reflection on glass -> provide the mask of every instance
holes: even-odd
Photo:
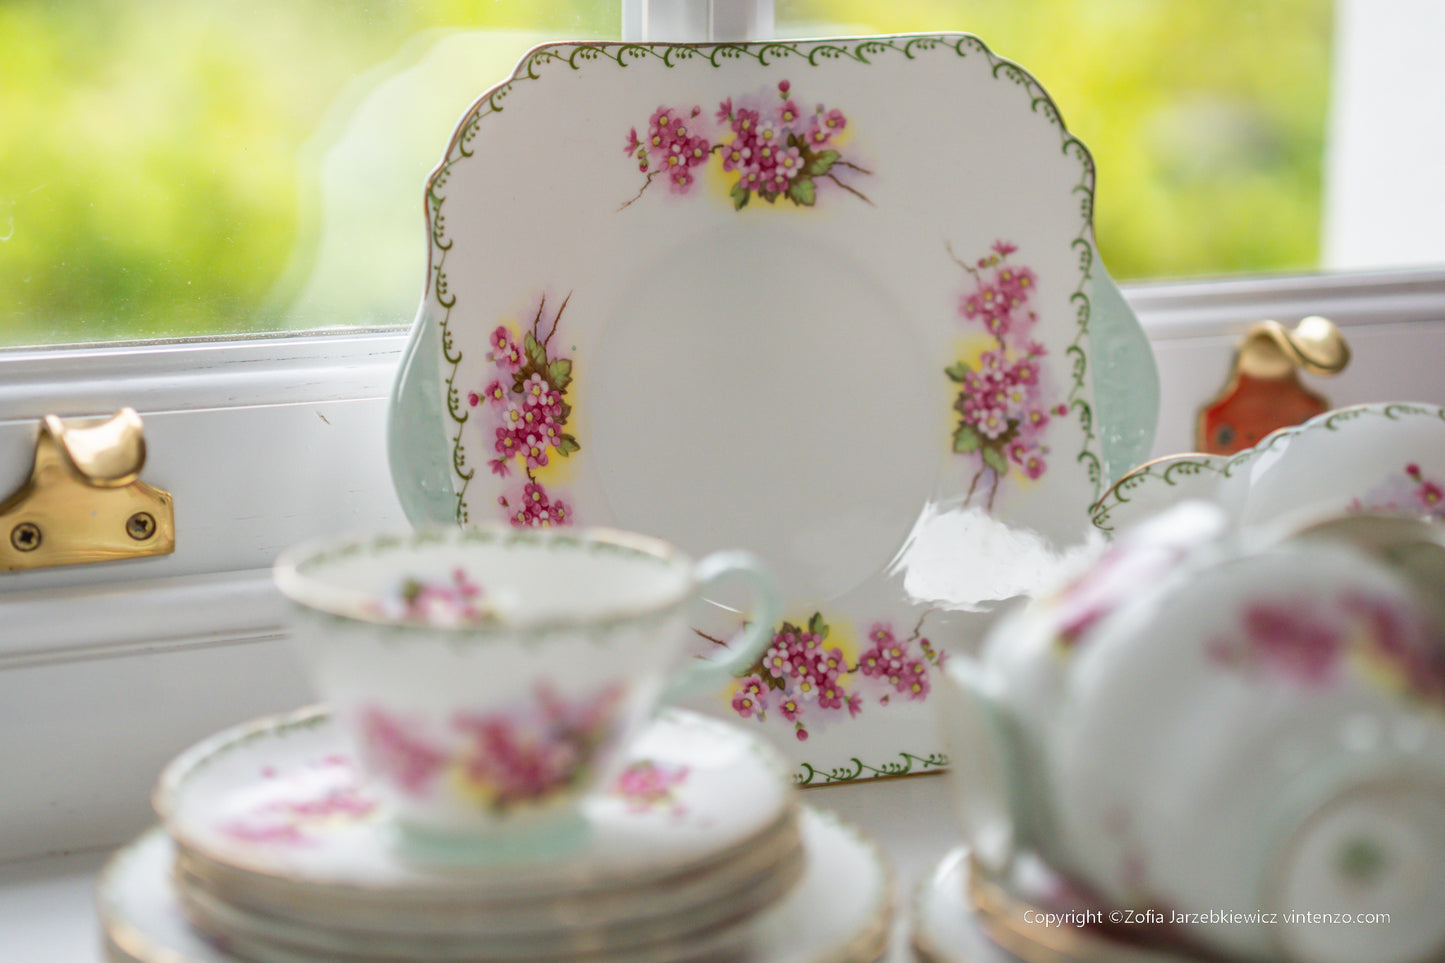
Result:
[[[1117,280],[1310,269],[1319,265],[1322,171],[1331,80],[1332,0],[1240,0],[1226,4],[1075,0],[777,0],[779,35],[960,30],[980,35],[995,52],[1028,68],[1056,101],[1070,130],[1090,148],[1099,167],[1095,225],[1103,258]]]
[[[483,4],[453,0],[339,6],[314,0],[147,2],[8,0],[0,10],[0,227],[0,345],[224,334],[316,326],[398,324],[411,320],[424,266],[423,185],[458,117],[477,94],[504,79],[529,47],[543,39],[617,36],[618,5],[584,0],[513,0]],[[360,123],[391,124],[390,136],[361,137]]]
[[[604,0],[442,0],[339,7],[318,0],[124,4],[108,0],[6,0],[0,11],[0,222],[0,345],[202,335],[340,325],[403,324],[411,320],[424,261],[421,187],[456,120],[475,96],[508,76],[519,57],[537,41],[618,37],[621,4]],[[1104,259],[1120,279],[1308,268],[1319,264],[1321,174],[1329,80],[1332,0],[1246,0],[1230,4],[1141,3],[1136,0],[777,0],[777,31],[782,34],[968,30],[1036,74],[1098,161],[1097,230]]]

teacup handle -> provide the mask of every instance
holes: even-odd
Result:
[[[718,647],[723,654],[712,658],[692,660],[668,681],[662,696],[663,701],[672,702],[707,688],[719,688],[757,660],[770,641],[781,614],[780,603],[772,577],[757,558],[744,551],[724,551],[709,555],[697,562],[694,570],[695,598],[706,594],[708,587],[732,576],[741,576],[751,585],[753,600],[752,618],[723,646]]]

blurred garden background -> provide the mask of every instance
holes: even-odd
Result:
[[[504,78],[530,45],[548,40],[618,38],[620,3],[599,0],[0,0],[0,310],[0,345],[203,336],[321,327],[408,324],[421,292],[425,265],[421,187],[472,97]],[[1106,264],[1118,280],[1309,270],[1319,265],[1322,169],[1330,88],[1332,9],[1324,0],[776,0],[779,36],[955,30],[969,31],[1037,76],[1097,161],[1096,233]],[[367,119],[390,125],[385,143],[346,142]],[[346,212],[323,232],[321,211]]]

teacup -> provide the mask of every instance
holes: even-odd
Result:
[[[1093,508],[1094,522],[1106,531],[1121,532],[1185,500],[1207,500],[1222,507],[1237,530],[1274,529],[1287,520],[1360,512],[1445,520],[1445,406],[1405,402],[1363,404],[1324,412],[1304,423],[1275,431],[1255,446],[1233,455],[1180,454],[1152,460],[1125,474]]]
[[[283,554],[274,567],[275,583],[292,604],[295,644],[318,689],[347,732],[362,768],[389,813],[403,854],[424,859],[464,859],[508,853],[530,855],[566,852],[587,832],[580,808],[588,793],[609,776],[622,748],[658,703],[724,680],[757,659],[779,614],[771,581],[756,561],[741,552],[716,553],[696,562],[661,541],[607,530],[482,528],[334,538],[301,545]],[[745,627],[710,659],[681,660],[695,603],[734,576],[749,582],[755,609]]]
[[[1317,534],[1198,560],[1181,576],[1147,592],[1096,631],[1076,655],[1046,754],[1044,782],[1058,833],[1048,859],[1119,907],[1157,910],[1198,944],[1244,959],[1330,962],[1362,959],[1400,961],[1432,959],[1445,950],[1445,921],[1436,909],[1445,881],[1445,637],[1412,579],[1349,540]],[[1390,913],[1389,926],[1334,925],[1364,913]]]
[[[1282,430],[1260,444],[1258,453],[1235,468],[1235,480],[1244,487],[1236,516],[1240,527],[1270,529],[1294,519],[1363,512],[1421,519],[1445,519],[1445,407],[1405,403],[1372,403],[1329,411],[1296,428]]]

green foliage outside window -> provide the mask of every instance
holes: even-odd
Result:
[[[956,29],[980,35],[998,55],[1017,61],[1037,77],[1058,104],[1068,127],[1091,149],[1097,164],[1096,233],[1109,271],[1121,280],[1312,269],[1319,261],[1322,177],[1331,54],[1332,10],[1329,0],[985,0],[779,0],[780,19],[830,21],[840,28],[905,32]]]
[[[361,289],[331,300],[302,290],[317,210],[319,151],[379,84],[433,49],[442,31],[496,31],[496,39],[468,64],[451,113],[417,134],[428,157],[439,157],[456,118],[474,95],[503,78],[530,43],[545,39],[616,38],[620,31],[619,4],[605,0],[437,0],[374,2],[303,0],[2,0],[0,9],[0,282],[0,345],[208,335],[328,325],[405,323],[422,283],[403,281],[377,296]],[[1331,23],[1328,0],[1085,0],[778,0],[779,33],[797,35],[830,28],[869,32],[966,30],[1037,75],[1098,163],[1097,235],[1112,273],[1123,279],[1308,268],[1317,261]],[[421,190],[426,170],[418,169],[413,192],[394,199],[404,221],[398,244],[422,257]]]

